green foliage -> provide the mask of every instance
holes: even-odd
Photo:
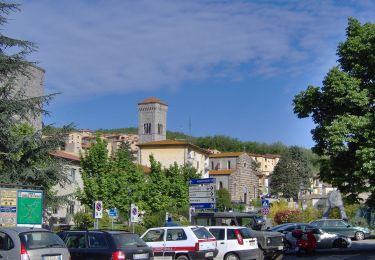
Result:
[[[80,230],[86,230],[92,228],[94,224],[94,219],[91,213],[77,212],[73,217],[73,221],[75,225],[75,229]]]
[[[313,171],[312,166],[310,162],[306,156],[299,147],[293,146],[288,149],[288,151],[281,156],[280,160],[276,166],[272,175],[270,186],[271,194],[277,195],[282,192],[282,197],[288,198],[292,198],[296,200],[300,191],[300,186],[306,187],[306,189],[310,185],[309,181],[313,176]]]
[[[270,204],[270,208],[269,215],[268,215],[270,219],[274,219],[277,212],[282,211],[289,209],[288,204],[289,203],[285,200],[281,200],[278,202],[274,202]]]
[[[314,207],[313,207],[311,203],[308,203],[308,204],[307,208],[303,210],[302,215],[302,221],[306,223],[308,223],[314,220],[318,219],[322,217],[322,212],[317,209]]]
[[[317,127],[312,130],[313,138],[316,142],[313,151],[322,157],[321,162],[320,177],[322,181],[329,183],[338,188],[352,202],[358,201],[358,194],[364,192],[375,193],[375,109],[374,101],[375,97],[374,85],[375,79],[375,41],[375,25],[370,23],[362,24],[357,19],[349,18],[347,30],[347,39],[339,44],[337,50],[340,66],[332,68],[327,74],[323,82],[323,88],[311,86],[294,97],[294,111],[299,118],[312,117]]]
[[[221,189],[217,190],[217,194],[216,207],[217,207],[219,211],[226,211],[227,209],[231,208],[231,198],[230,194],[228,190],[223,188],[224,189]]]
[[[142,209],[144,206],[142,199],[144,192],[144,175],[140,170],[132,161],[131,155],[126,146],[122,146],[113,157],[109,157],[106,147],[106,143],[98,136],[95,143],[87,154],[81,156],[82,178],[84,185],[83,191],[79,192],[78,196],[83,204],[88,206],[92,205],[93,201],[98,200],[102,200],[105,209],[116,208],[121,212],[128,212],[131,203],[135,203]]]
[[[143,224],[147,229],[153,227],[157,227],[164,226],[165,218],[165,212],[157,211],[159,212],[150,212],[150,213],[145,215],[143,219]]]
[[[55,151],[63,143],[65,134],[72,128],[67,126],[54,133],[47,136],[43,136],[43,129],[34,129],[31,124],[42,115],[48,115],[48,112],[43,109],[52,99],[54,95],[41,96],[37,97],[30,97],[25,94],[24,87],[20,85],[18,79],[22,78],[31,80],[31,75],[30,70],[34,64],[26,60],[26,56],[37,48],[34,44],[28,41],[19,40],[10,38],[4,35],[0,35],[0,153],[0,183],[40,186],[42,186],[46,196],[46,203],[48,207],[53,199],[56,201],[56,194],[52,191],[52,187],[59,185],[63,186],[67,184],[67,179],[64,173],[63,163],[55,158],[50,156],[50,152]],[[5,16],[11,12],[19,10],[19,5],[8,3],[0,3],[0,27],[7,23],[7,19]],[[0,31],[4,31],[2,27]]]

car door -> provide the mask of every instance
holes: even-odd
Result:
[[[174,259],[175,255],[175,251],[185,251],[189,246],[194,245],[195,245],[193,241],[189,241],[185,232],[184,229],[180,228],[168,228],[166,231],[166,240],[164,254],[164,259]]]
[[[163,229],[152,229],[148,231],[142,236],[142,238],[147,245],[151,247],[154,253],[154,260],[164,260],[164,251],[166,243],[165,242],[165,230]]]
[[[74,260],[84,260],[85,258],[86,251],[87,247],[86,236],[87,232],[69,232],[64,236],[64,241],[71,255],[71,259]]]
[[[3,260],[10,260],[19,258],[19,248],[17,248],[15,244],[16,241],[13,241],[9,235],[4,232],[0,232],[0,259]]]
[[[107,259],[110,260],[112,256],[112,251],[104,233],[100,232],[90,231],[92,232],[88,232],[87,237],[88,246],[86,250],[86,255],[88,259],[93,260],[103,260]]]
[[[225,234],[226,232],[224,227],[222,228],[209,228],[209,230],[216,239],[217,241],[217,248],[219,252],[215,259],[223,259],[224,256],[227,251],[228,251],[227,246],[228,246],[225,239]]]
[[[355,231],[355,229],[350,225],[346,222],[342,220],[338,220],[340,221],[337,221],[337,227],[340,231],[339,233],[343,234],[349,237],[354,237]]]

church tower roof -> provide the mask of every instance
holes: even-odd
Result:
[[[138,105],[149,104],[158,103],[163,105],[168,106],[166,103],[154,97],[149,97],[151,98],[148,98],[138,103]]]

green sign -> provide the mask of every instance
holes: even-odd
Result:
[[[42,199],[43,195],[42,191],[24,190],[18,190],[17,213],[17,224],[21,224],[40,225],[42,224],[42,204],[43,206]]]

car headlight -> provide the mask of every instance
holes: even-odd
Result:
[[[269,244],[271,243],[271,238],[267,238],[266,243]]]

